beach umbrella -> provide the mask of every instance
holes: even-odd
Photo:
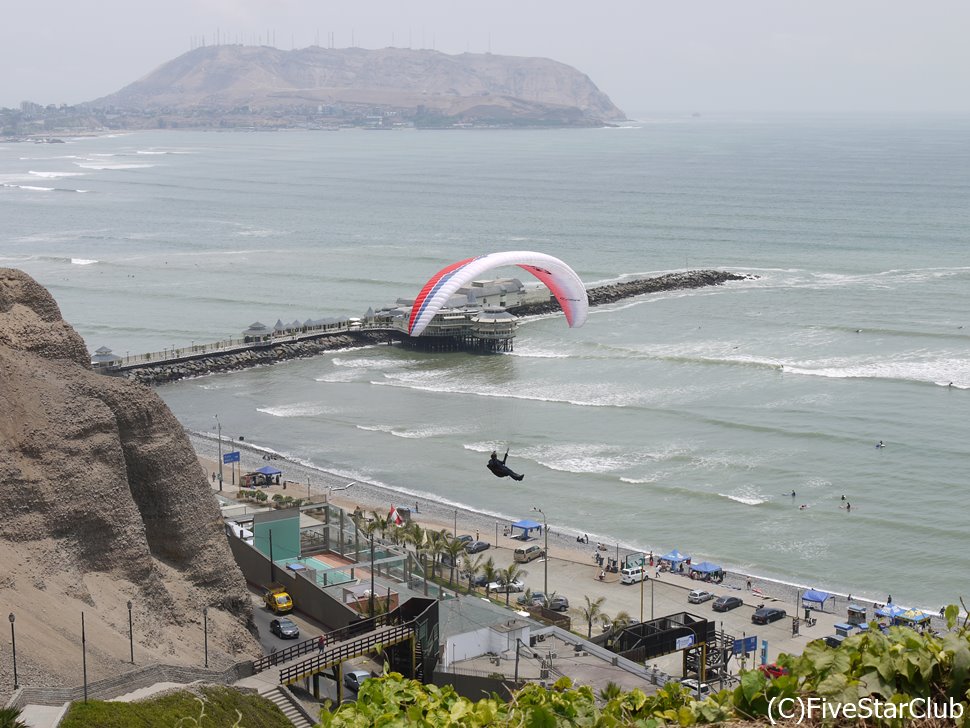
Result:
[[[890,603],[875,611],[876,616],[887,617],[894,620],[907,611],[905,607],[900,607],[894,604]]]

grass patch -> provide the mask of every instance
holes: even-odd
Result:
[[[191,728],[292,728],[291,724],[274,703],[253,693],[243,693],[230,687],[210,686],[193,691],[186,690],[135,703],[99,701],[77,702],[72,704],[60,725],[64,728],[170,728],[176,726]]]

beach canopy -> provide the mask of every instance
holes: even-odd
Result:
[[[826,602],[834,597],[830,594],[826,592],[817,590],[807,590],[802,595],[802,606],[805,608],[817,609],[824,611]]]
[[[705,561],[691,566],[691,571],[707,574],[721,572],[722,568],[718,565]]]
[[[910,609],[898,615],[897,619],[908,621],[914,623],[920,623],[930,619],[930,615],[917,609]]]
[[[512,524],[511,528],[514,529],[518,528],[523,531],[521,538],[528,539],[531,531],[533,530],[542,528],[542,524],[532,520],[526,520],[524,519]]]
[[[892,619],[896,619],[901,615],[908,611],[907,608],[901,607],[891,603],[890,603],[875,611],[875,615],[883,617],[888,617]]]
[[[660,560],[664,561],[668,561],[675,564],[683,562],[689,559],[691,557],[683,554],[676,549],[664,555],[660,556]]]
[[[255,472],[263,474],[269,476],[282,474],[282,471],[271,466],[264,466],[255,471]]]

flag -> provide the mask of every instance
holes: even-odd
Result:
[[[395,507],[393,505],[389,512],[387,520],[389,525],[402,526],[404,525],[404,520],[398,513]]]

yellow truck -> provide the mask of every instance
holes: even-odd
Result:
[[[291,597],[288,593],[285,586],[278,584],[272,584],[264,588],[264,593],[263,597],[265,605],[272,611],[277,614],[284,614],[292,611],[294,605]]]

